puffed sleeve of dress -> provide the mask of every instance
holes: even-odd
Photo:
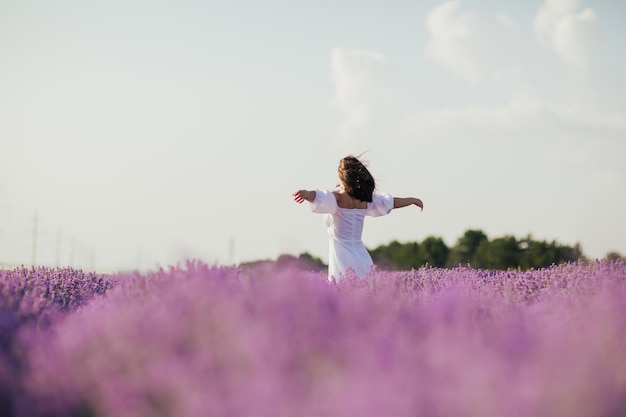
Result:
[[[374,217],[383,216],[389,214],[393,210],[394,206],[394,198],[390,194],[384,193],[382,194],[373,194],[372,198],[372,202],[368,203],[366,215]]]
[[[332,191],[326,190],[315,190],[316,194],[315,198],[311,204],[311,208],[313,212],[318,213],[325,213],[332,214],[336,212],[338,207],[336,198]]]

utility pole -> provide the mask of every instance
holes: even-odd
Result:
[[[141,246],[137,246],[136,255],[136,270],[140,272],[143,260],[143,253],[142,248]]]
[[[231,236],[230,240],[229,241],[229,263],[230,265],[234,265],[234,258],[235,246],[234,237]]]
[[[70,265],[73,269],[75,266],[75,259],[76,245],[76,241],[75,237],[72,237],[71,241],[70,252]]]
[[[7,217],[9,217],[10,209],[8,205],[4,204],[3,200],[8,200],[8,198],[3,198],[6,194],[6,187],[4,184],[0,184],[0,211],[5,212],[7,213]],[[4,232],[2,224],[0,222],[0,251],[3,246],[2,245],[3,236],[2,236]],[[0,266],[2,266],[2,262],[9,262],[8,259],[0,259]],[[2,257],[6,256],[6,254]]]
[[[9,207],[9,206],[4,203],[5,198],[2,197],[6,194],[6,187],[4,184],[0,184],[0,210],[9,213],[10,208]],[[0,232],[2,232],[2,228],[0,226]]]
[[[61,249],[61,244],[62,242],[61,238],[62,234],[61,233],[61,229],[57,229],[57,235],[56,254],[56,268],[60,267]]]
[[[33,228],[32,249],[32,266],[36,266],[37,256],[37,250],[38,220],[38,212],[36,211],[34,216],[33,223]]]
[[[90,267],[91,271],[95,271],[96,255],[95,249],[93,247],[91,248],[90,249]]]

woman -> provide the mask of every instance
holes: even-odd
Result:
[[[375,194],[375,181],[368,169],[357,157],[347,156],[341,160],[338,168],[339,184],[339,189],[335,191],[323,190],[299,190],[293,193],[294,199],[298,204],[307,201],[311,203],[312,211],[318,213],[324,213],[328,215],[327,221],[329,240],[329,280],[339,281],[350,269],[361,278],[366,278],[367,274],[373,267],[373,262],[362,241],[362,233],[365,215],[374,217],[386,215],[393,209],[414,205],[423,210],[423,204],[421,200],[413,197],[403,198],[393,197],[388,194]]]

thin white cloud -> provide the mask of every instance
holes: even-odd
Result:
[[[510,15],[506,14],[499,14],[497,15],[496,16],[496,20],[499,25],[504,28],[516,28],[519,26],[518,22],[513,19]]]
[[[533,28],[540,43],[550,46],[558,56],[565,61],[580,67],[586,67],[588,63],[591,38],[590,30],[597,17],[594,11],[589,8],[581,10],[578,0],[546,0],[544,4],[540,7],[533,21]]]
[[[504,131],[509,132],[523,130],[528,126],[536,122],[546,109],[540,99],[528,97],[518,97],[503,105],[473,105],[465,107],[447,107],[414,113],[409,116],[407,126],[408,130],[412,132],[430,136],[435,135],[446,135],[469,131],[500,134]]]
[[[431,38],[425,48],[426,56],[442,65],[456,75],[474,84],[486,80],[491,80],[509,71],[516,66],[515,60],[518,59],[519,25],[512,17],[506,14],[499,14],[491,16],[473,11],[461,11],[461,0],[446,1],[432,9],[427,15],[426,25]]]
[[[570,126],[581,126],[622,131],[626,130],[626,111],[619,101],[609,99],[614,94],[610,88],[598,82],[598,76],[593,70],[580,72],[576,69],[588,65],[589,48],[594,36],[591,29],[598,16],[589,8],[582,9],[577,0],[545,0],[531,23],[540,43],[549,46],[561,59],[573,65],[566,67],[552,67],[561,93],[549,92],[540,86],[545,82],[538,72],[527,66],[532,62],[542,62],[535,41],[524,38],[517,22],[506,14],[487,15],[474,10],[464,11],[460,0],[454,0],[439,4],[427,14],[426,24],[431,37],[426,47],[426,55],[456,75],[471,82],[487,81],[510,97],[499,105],[477,103],[466,107],[447,107],[412,113],[407,124],[421,131],[425,128],[433,129],[437,126],[444,131],[449,131],[453,126],[486,130],[506,130],[517,129],[529,123],[551,123],[558,120]]]
[[[452,0],[444,3],[434,8],[427,16],[426,23],[431,39],[426,48],[426,54],[432,59],[440,63],[454,73],[474,82],[480,80],[484,74],[480,64],[476,57],[477,34],[474,13],[457,13],[460,5],[460,0]]]
[[[427,14],[426,25],[431,36],[426,48],[426,55],[446,68],[456,75],[472,83],[485,82],[495,87],[509,96],[508,100],[499,105],[477,103],[466,107],[447,107],[412,113],[408,120],[409,129],[416,129],[421,132],[428,131],[434,132],[437,128],[448,132],[456,128],[473,128],[490,131],[515,129],[530,122],[544,110],[544,106],[535,89],[526,79],[520,51],[521,39],[518,22],[506,14],[487,15],[472,11],[460,11],[461,0],[452,0],[435,7]]]
[[[587,104],[580,102],[561,102],[563,103],[551,104],[548,106],[549,110],[563,120],[571,124],[600,129],[607,129],[622,132],[626,132],[626,111],[613,109],[606,112],[598,111]]]
[[[357,133],[371,122],[371,103],[375,96],[378,88],[377,77],[377,69],[384,61],[384,56],[374,51],[336,47],[331,50],[330,68],[331,72],[331,80],[335,87],[335,93],[332,102],[342,115],[343,120],[337,131],[337,139],[343,143],[349,143],[354,141]]]

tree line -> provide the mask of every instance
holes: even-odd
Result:
[[[536,240],[529,236],[519,239],[511,235],[490,239],[482,230],[467,230],[457,241],[453,247],[448,247],[440,237],[428,237],[420,243],[416,242],[402,243],[394,241],[386,245],[382,245],[370,251],[372,257],[376,265],[381,269],[404,270],[420,267],[427,264],[434,267],[442,267],[470,266],[476,268],[505,270],[511,268],[529,269],[547,267],[551,265],[586,259],[579,244],[572,246],[564,245],[554,241]]]
[[[449,267],[468,266],[475,268],[505,270],[510,268],[527,270],[548,267],[552,265],[587,259],[578,243],[573,246],[564,245],[554,241],[536,240],[530,235],[519,239],[510,235],[490,239],[482,230],[467,230],[451,248],[439,237],[427,237],[421,242],[411,242],[401,243],[396,240],[369,250],[373,260],[380,270],[404,270],[417,269],[425,265],[441,268]],[[305,252],[298,256],[282,255],[275,261],[266,260],[246,263],[239,265],[244,268],[264,266],[268,268],[301,267],[312,270],[324,270],[328,267],[321,259]],[[605,258],[610,260],[625,259],[619,252],[609,252]]]

